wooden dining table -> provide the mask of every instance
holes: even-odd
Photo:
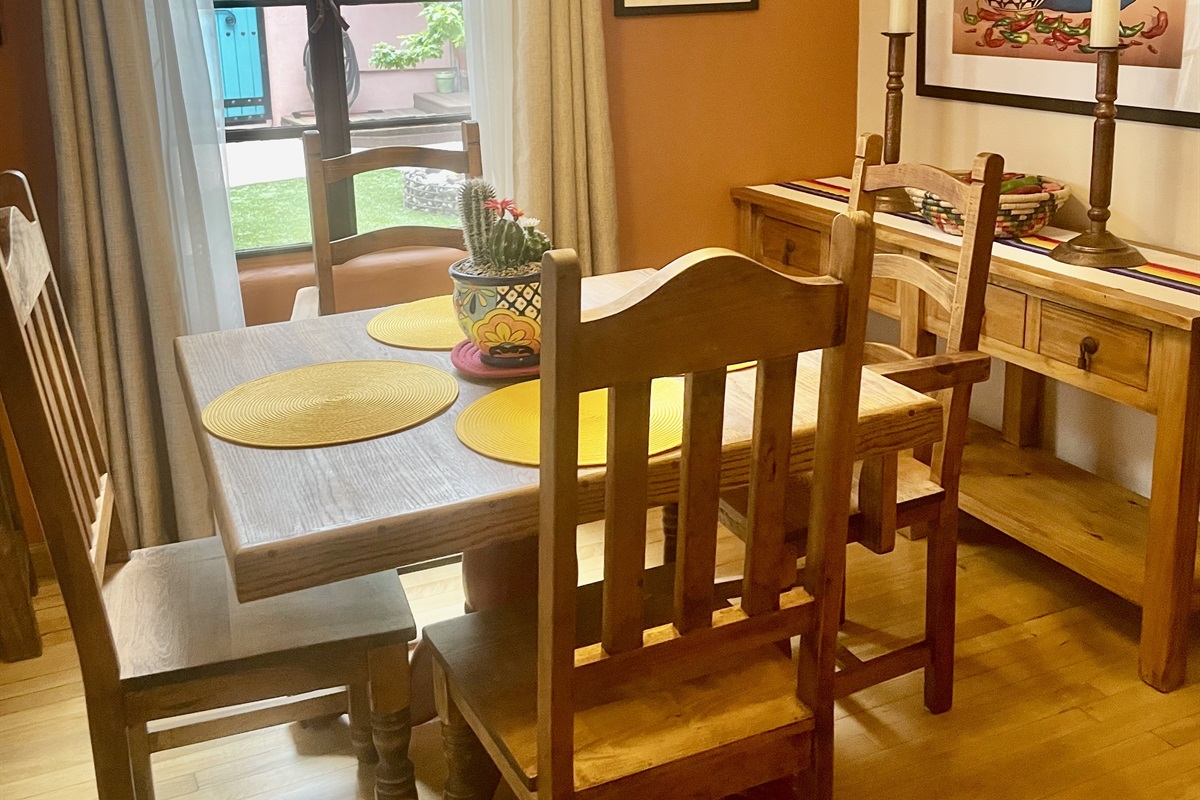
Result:
[[[473,452],[456,438],[455,418],[471,403],[504,383],[473,381],[459,375],[459,399],[441,415],[408,430],[363,442],[307,449],[261,449],[228,443],[209,434],[200,421],[204,407],[223,392],[244,382],[292,368],[338,360],[393,359],[424,363],[454,373],[448,352],[399,349],[376,342],[367,333],[367,324],[377,310],[182,337],[176,343],[176,355],[219,528],[239,600],[245,602],[419,563],[494,544],[537,535],[539,470],[501,462]],[[856,458],[901,451],[940,439],[943,409],[936,401],[864,369]],[[746,484],[749,473],[755,370],[729,373],[721,477],[722,489]],[[796,474],[812,467],[821,354],[810,353],[799,356],[791,469]],[[582,304],[590,308],[617,298],[654,273],[642,269],[585,279]],[[677,500],[679,477],[678,450],[650,458],[650,504],[663,505]],[[580,469],[580,523],[603,518],[604,469]],[[713,325],[737,325],[714,309]]]

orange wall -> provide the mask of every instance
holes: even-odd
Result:
[[[33,0],[0,0],[0,23],[3,27],[3,42],[0,46],[0,170],[17,169],[25,173],[30,180],[53,260],[57,263],[58,238],[57,195],[53,140],[46,87],[40,3]]]
[[[732,187],[792,178],[827,176],[848,170],[852,161],[856,121],[858,3],[837,3],[844,11],[814,0],[763,0],[760,11],[622,18],[605,11],[610,97],[617,175],[622,268],[658,267],[697,247],[736,245],[736,215],[728,193]]]

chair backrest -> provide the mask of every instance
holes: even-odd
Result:
[[[363,173],[387,168],[414,167],[449,171],[472,177],[482,177],[482,159],[478,123],[464,122],[462,126],[463,149],[455,150],[410,146],[386,146],[323,159],[321,135],[315,131],[305,132],[303,138],[313,238],[313,249],[319,300],[319,314],[324,315],[335,313],[337,308],[333,277],[334,267],[362,255],[395,248],[412,246],[463,247],[462,229],[427,226],[393,226],[373,231],[332,239],[328,202],[329,187]]]
[[[0,209],[0,351],[5,354],[0,376],[0,388],[37,508],[79,651],[85,683],[90,693],[99,681],[114,687],[119,675],[118,660],[100,594],[109,551],[124,552],[115,502],[115,489],[109,479],[106,455],[87,395],[74,341],[66,322],[62,302],[35,209],[29,217],[13,206]],[[24,182],[23,175],[0,172],[0,180]]]
[[[876,134],[864,134],[859,138],[851,186],[850,209],[874,215],[877,194],[891,189],[911,187],[934,193],[964,213],[963,238],[955,280],[950,280],[927,261],[900,254],[875,255],[873,277],[898,281],[901,310],[901,347],[915,357],[932,356],[936,338],[924,328],[925,305],[930,299],[944,310],[949,318],[946,353],[964,353],[978,349],[985,308],[985,301],[1004,164],[1002,156],[982,152],[977,156],[969,175],[969,182],[936,167],[916,164],[882,164],[883,139]],[[934,450],[933,477],[949,491],[955,490],[967,425],[972,384],[968,381],[941,392],[941,399],[946,409],[944,439]]]
[[[580,265],[573,251],[552,251],[542,263],[543,327],[538,659],[539,797],[572,797],[573,713],[586,698],[646,675],[697,676],[728,667],[737,654],[803,633],[809,648],[797,689],[806,703],[826,702],[831,726],[833,659],[845,546],[873,237],[869,216],[860,213],[835,220],[830,275],[813,278],[787,277],[729,250],[702,250],[678,260],[626,296],[582,315]],[[685,398],[680,480],[680,516],[673,624],[647,630],[644,623],[642,582],[646,541],[648,427],[652,379],[684,374]],[[598,645],[576,648],[575,616],[579,393],[608,387],[608,439],[602,639]],[[719,489],[746,480],[723,471],[722,444],[727,364],[758,361],[750,477],[750,528],[741,605],[713,611]],[[781,591],[780,566],[784,557],[784,493],[790,465],[798,352],[824,349],[814,466],[814,505],[804,587]],[[829,695],[818,678],[828,672]]]

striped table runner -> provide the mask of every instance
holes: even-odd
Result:
[[[1103,271],[1137,279],[1200,296],[1200,273],[1176,266],[1158,263],[1150,263],[1140,267],[1130,268],[1111,268]],[[777,186],[840,202],[848,202],[849,189],[823,180],[805,180],[793,182],[781,182]],[[1046,255],[1067,237],[1057,238],[1046,235],[1036,235],[1017,239],[996,239],[997,243],[1035,253]],[[925,223],[924,217],[915,213],[898,213],[894,216]]]

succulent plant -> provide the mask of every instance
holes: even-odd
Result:
[[[539,271],[541,258],[552,246],[549,238],[536,227],[539,221],[526,217],[510,199],[497,199],[494,187],[484,179],[471,179],[464,185],[460,197],[460,211],[465,242],[471,257],[469,265],[464,264],[463,270],[472,274],[508,277],[533,273]]]
[[[495,201],[496,195],[495,190],[489,182],[480,178],[474,178],[467,181],[460,194],[460,211],[465,243],[473,261],[482,268],[491,264],[490,249],[490,238],[497,219],[495,214],[486,205],[491,201]]]
[[[552,245],[550,239],[542,232],[536,228],[528,229],[525,244],[525,252],[523,257],[526,262],[540,262],[545,253],[552,249]]]
[[[489,247],[492,262],[499,268],[513,268],[529,263],[525,257],[526,243],[526,231],[516,220],[501,218],[495,222],[491,232]]]

